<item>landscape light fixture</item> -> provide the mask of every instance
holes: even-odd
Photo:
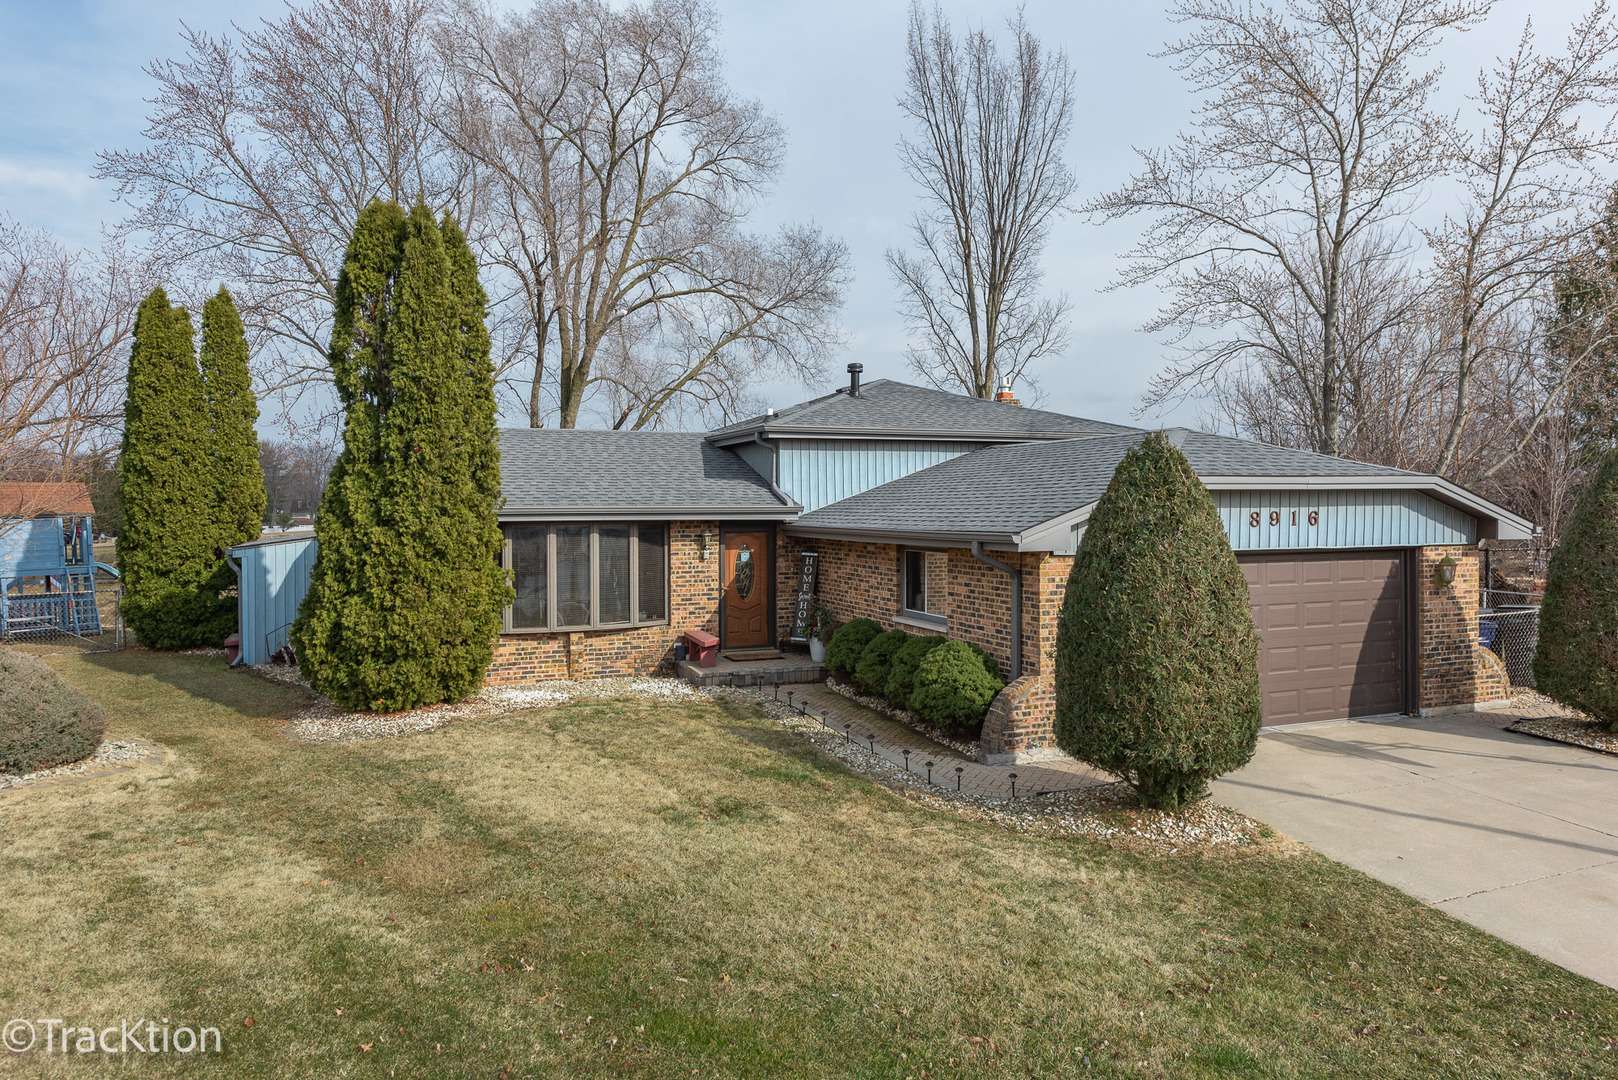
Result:
[[[909,772],[909,761],[911,750],[907,748],[901,751],[904,761],[905,771]]]
[[[964,767],[958,766],[954,768],[957,778],[957,787],[958,793],[961,789],[962,775],[964,771]]]

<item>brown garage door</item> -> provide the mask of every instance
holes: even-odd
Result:
[[[1250,587],[1255,624],[1261,637],[1260,665],[1264,725],[1396,713],[1403,708],[1404,670],[1404,607],[1401,554],[1377,552],[1361,554],[1268,554],[1239,556]]]

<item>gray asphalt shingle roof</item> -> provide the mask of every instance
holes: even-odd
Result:
[[[936,465],[800,516],[796,523],[799,527],[884,532],[1016,534],[1096,501],[1103,494],[1123,454],[1146,434],[1137,433],[993,446]],[[1201,477],[1349,477],[1382,478],[1419,476],[1400,470],[1177,428],[1169,432]]]
[[[773,415],[758,416],[710,432],[709,438],[717,440],[762,433],[835,434],[874,438],[889,435],[931,436],[958,439],[1050,439],[1131,432],[1134,428],[976,398],[884,379],[862,384],[859,397],[840,392],[790,406]]]
[[[704,432],[620,431],[515,428],[500,430],[502,489],[506,504],[503,512],[540,511],[547,513],[595,510],[623,513],[672,510],[691,512],[756,511],[759,516],[786,517],[788,506],[772,492],[768,482],[735,453],[708,443]]]

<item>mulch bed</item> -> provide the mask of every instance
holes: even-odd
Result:
[[[1608,730],[1599,721],[1573,717],[1553,717],[1549,718],[1528,718],[1517,721],[1509,726],[1506,730],[1577,746],[1607,754],[1618,755],[1618,735]]]

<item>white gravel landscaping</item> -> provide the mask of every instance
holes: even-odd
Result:
[[[127,766],[149,758],[161,758],[166,753],[160,746],[140,740],[107,739],[103,741],[93,754],[78,762],[24,774],[0,772],[0,791],[42,781],[91,775],[98,770]]]

